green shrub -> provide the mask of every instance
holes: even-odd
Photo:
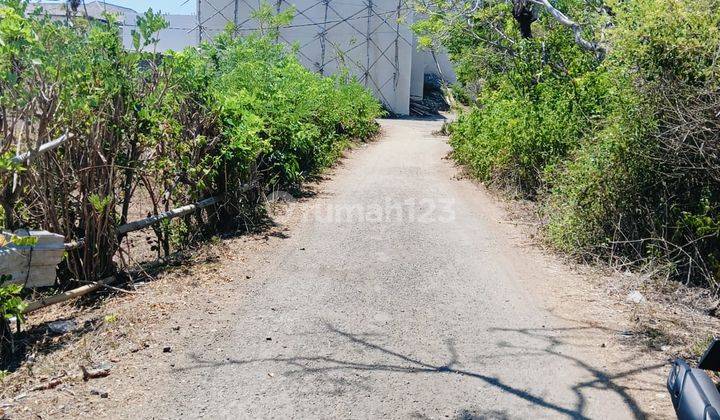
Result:
[[[84,239],[84,248],[69,253],[64,273],[78,280],[90,280],[116,273],[119,259],[115,255],[123,238],[117,227],[127,222],[130,208],[136,204],[138,190],[148,197],[154,214],[210,197],[222,197],[224,204],[182,219],[155,225],[159,253],[168,253],[199,235],[240,225],[257,210],[258,196],[271,189],[293,187],[334,162],[350,141],[368,139],[379,129],[374,119],[383,113],[380,104],[361,85],[346,77],[323,78],[302,67],[292,52],[274,43],[271,36],[232,37],[232,28],[210,43],[163,55],[150,52],[156,32],[168,24],[152,10],[139,17],[133,34],[134,50],[123,49],[117,27],[110,16],[106,23],[73,18],[72,25],[52,21],[41,13],[27,15],[25,0],[0,0],[0,130],[5,135],[0,141],[0,199],[3,229],[29,226],[63,234],[68,241]],[[7,158],[13,155],[18,144],[27,149],[68,132],[73,134],[72,139],[23,168],[9,166]]]
[[[551,181],[552,191],[547,201],[548,229],[550,239],[563,250],[627,258],[632,261],[660,260],[668,262],[674,276],[685,281],[693,280],[714,286],[720,269],[720,182],[720,142],[717,117],[720,107],[716,58],[720,42],[718,2],[709,0],[696,2],[644,0],[615,4],[616,29],[611,32],[612,48],[605,65],[613,75],[618,96],[607,127],[596,132]]]
[[[534,196],[542,187],[544,173],[558,163],[577,147],[605,112],[609,83],[603,71],[595,69],[594,60],[576,47],[569,36],[559,29],[554,29],[550,38],[543,41],[525,40],[519,57],[515,57],[508,72],[492,76],[492,80],[487,82],[470,111],[461,116],[452,129],[451,141],[457,159],[468,166],[477,177],[515,190],[526,196]],[[563,59],[572,64],[560,75],[551,66],[551,61],[537,60],[541,49],[555,48],[564,52]]]
[[[20,295],[22,288],[20,285],[8,285],[4,284],[10,279],[5,276],[0,276],[0,322],[5,322],[13,318],[22,319],[24,309],[26,305]]]
[[[286,184],[299,183],[304,177],[333,163],[350,138],[368,138],[378,129],[374,120],[381,112],[378,102],[356,83],[347,83],[338,78],[324,78],[305,69],[294,56],[286,53],[282,46],[274,44],[266,38],[249,37],[231,41],[219,40],[221,46],[215,53],[218,61],[218,73],[210,88],[210,95],[217,104],[216,111],[221,118],[223,134],[230,140],[224,151],[224,155],[255,161],[260,155],[264,157],[258,169],[267,170],[276,178],[271,181]]]
[[[635,154],[636,149],[646,151],[654,145],[647,141],[652,124],[639,109],[633,110],[629,103],[620,114],[607,117],[605,127],[583,142],[557,170],[548,173],[549,194],[543,198],[543,211],[548,219],[547,230],[550,239],[558,248],[571,253],[600,253],[612,241],[624,242],[631,238],[636,238],[639,233],[635,227],[643,216],[635,197],[642,197],[646,185],[651,181],[649,167],[652,163],[649,159]],[[618,247],[619,254],[622,247]]]
[[[601,55],[582,50],[573,41],[572,32],[529,1],[524,16],[531,16],[531,37],[520,37],[517,2],[488,1],[456,10],[441,1],[430,0],[420,3],[435,5],[426,21],[415,25],[427,44],[432,44],[429,34],[441,40],[456,63],[460,81],[478,101],[450,128],[454,156],[479,178],[539,200],[548,238],[558,248],[573,254],[621,260],[628,264],[655,261],[667,267],[675,278],[715,287],[720,273],[720,85],[718,58],[720,47],[720,0],[646,0],[593,2],[559,1],[551,3],[583,26],[579,34],[590,40],[603,40],[605,47]]]

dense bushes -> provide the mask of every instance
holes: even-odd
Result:
[[[212,196],[224,197],[221,205],[155,228],[159,252],[169,253],[172,245],[181,246],[193,235],[220,227],[231,227],[257,206],[256,198],[270,188],[291,187],[334,161],[351,139],[367,139],[378,130],[374,119],[382,112],[378,103],[361,86],[342,77],[324,78],[305,70],[292,55],[262,36],[233,39],[229,32],[210,44],[162,56],[144,51],[152,50],[153,34],[167,23],[151,12],[141,17],[134,35],[136,51],[124,51],[112,17],[106,22],[88,22],[77,17],[70,26],[53,22],[39,13],[25,17],[25,1],[0,0],[0,127],[3,137],[0,147],[2,227],[12,229],[23,227],[41,228],[63,234],[68,241],[84,239],[84,247],[67,255],[66,274],[79,280],[92,279],[115,272],[125,257],[116,258],[123,236],[117,234],[117,227],[127,222],[131,208],[147,201],[150,215]],[[19,150],[29,149],[67,132],[72,138],[56,150],[19,167],[9,159]]]
[[[540,190],[545,171],[561,161],[580,141],[590,128],[588,124],[604,114],[606,106],[607,81],[602,73],[597,71],[597,61],[574,44],[572,34],[552,19],[543,19],[536,24],[543,37],[523,38],[518,29],[510,27],[511,32],[498,38],[495,29],[472,27],[478,38],[489,41],[478,43],[464,33],[457,34],[464,40],[450,45],[450,50],[459,67],[459,75],[465,84],[474,88],[476,97],[472,109],[461,116],[453,128],[452,142],[457,159],[468,166],[473,173],[482,179],[513,188],[521,195],[532,197]],[[480,21],[490,20],[489,25],[493,27],[506,25],[505,21],[512,18],[511,4],[498,1],[474,17]]]
[[[560,249],[580,255],[617,259],[626,264],[660,263],[674,277],[715,287],[720,271],[720,100],[717,56],[720,49],[720,3],[714,0],[689,1],[641,0],[590,3],[565,1],[552,4],[584,25],[583,36],[605,41],[601,51],[588,51],[577,43],[571,30],[533,4],[518,0],[511,2],[488,2],[477,11],[463,10],[430,18],[452,22],[453,29],[440,34],[460,68],[461,81],[477,96],[473,105],[451,129],[455,156],[480,178],[515,190],[540,202],[548,239]],[[521,37],[519,7],[533,12],[532,37]],[[432,31],[438,24],[426,24],[418,29]]]
[[[467,113],[460,116],[458,123],[452,129],[452,141],[457,159],[469,167],[480,178],[514,188],[520,195],[533,197],[540,189],[545,171],[557,165],[572,150],[576,147],[589,128],[588,117],[602,113],[602,104],[597,104],[598,82],[596,73],[580,74],[571,82],[555,79],[536,81],[529,79],[527,85],[519,87],[515,84],[503,84],[495,89],[481,92],[474,107]]]
[[[656,259],[667,263],[671,273],[684,280],[701,280],[715,287],[720,271],[719,225],[720,187],[718,172],[720,168],[718,117],[719,111],[717,51],[720,46],[718,1],[689,2],[645,0],[615,4],[616,28],[611,34],[612,50],[604,65],[607,72],[615,76],[615,85],[625,98],[607,118],[613,123],[596,131],[552,182],[553,187],[549,199],[549,231],[554,242],[567,249],[625,256],[633,260]]]

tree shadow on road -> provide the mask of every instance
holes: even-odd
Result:
[[[587,389],[609,390],[619,396],[635,418],[645,418],[646,415],[637,402],[630,394],[630,390],[661,392],[665,391],[662,384],[647,384],[642,388],[632,388],[626,385],[619,384],[618,381],[641,373],[663,367],[667,363],[660,363],[626,370],[612,374],[603,370],[594,367],[590,364],[578,358],[561,352],[559,347],[568,345],[568,337],[556,334],[565,332],[570,333],[593,331],[600,328],[596,326],[556,328],[552,329],[544,328],[490,328],[489,332],[515,333],[528,338],[544,340],[547,344],[544,348],[534,350],[543,354],[562,359],[575,366],[591,374],[593,379],[575,384],[571,388],[577,399],[573,411],[577,413],[584,413],[587,407],[587,399],[583,391]],[[526,352],[527,348],[503,342],[501,346],[506,348]],[[635,379],[635,382],[642,383],[641,379]]]
[[[575,403],[566,406],[507,383],[497,377],[463,368],[453,340],[447,340],[447,363],[435,364],[372,342],[368,334],[356,334],[342,330],[330,324],[325,324],[327,331],[343,338],[363,352],[357,353],[365,356],[380,355],[394,362],[383,363],[346,360],[329,356],[301,356],[246,359],[242,360],[229,358],[223,361],[205,360],[196,354],[190,356],[197,364],[184,368],[176,368],[176,372],[220,367],[229,365],[238,366],[263,363],[282,363],[291,368],[283,374],[288,377],[327,374],[340,371],[354,371],[385,372],[405,374],[453,374],[472,378],[555,414],[577,419],[588,419],[586,391],[594,389],[611,391],[619,396],[634,419],[646,418],[646,414],[629,392],[630,388],[619,384],[618,380],[628,378],[649,370],[658,369],[666,364],[657,364],[611,373],[594,367],[578,358],[560,352],[559,347],[572,345],[562,337],[566,333],[576,333],[580,331],[592,331],[595,327],[547,328],[523,328],[519,329],[493,328],[487,331],[517,334],[522,337],[542,340],[546,345],[539,347],[518,346],[503,342],[499,342],[499,347],[519,351],[504,355],[508,357],[529,356],[548,356],[560,358],[590,374],[592,379],[574,384],[570,387],[576,398]],[[466,414],[463,418],[489,418],[481,416],[472,417],[473,410],[466,408],[457,412]],[[650,388],[643,390],[663,391],[663,387],[650,384]]]

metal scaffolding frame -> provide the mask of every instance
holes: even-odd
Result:
[[[343,16],[339,10],[339,5],[348,5],[350,0],[314,0],[310,5],[296,8],[296,18],[300,17],[308,23],[287,25],[278,29],[278,41],[292,46],[292,40],[288,39],[281,29],[302,28],[313,28],[318,31],[314,36],[297,50],[300,58],[312,66],[312,70],[324,75],[330,65],[349,67],[350,72],[358,77],[361,83],[377,93],[386,106],[392,104],[383,92],[390,83],[397,92],[400,73],[400,50],[402,43],[413,49],[413,40],[403,35],[400,21],[404,11],[409,10],[404,0],[398,0],[392,9],[383,11],[377,7],[379,1],[393,1],[391,0],[352,0],[359,8],[353,12]],[[205,40],[210,36],[207,23],[220,17],[227,23],[234,23],[237,33],[257,30],[252,14],[261,6],[261,0],[215,0],[197,0],[198,12],[198,32],[200,41]],[[332,30],[341,26],[348,29],[362,41],[343,45],[332,41]],[[305,54],[303,50],[315,43],[319,44],[320,56],[318,61]],[[350,53],[364,47],[365,59],[350,61],[351,67],[346,60]],[[380,66],[388,64],[392,67],[392,74],[373,76],[373,70]],[[276,0],[276,13],[292,5],[290,0]],[[322,7],[322,20],[312,17],[310,11],[318,7]],[[202,16],[203,4],[209,4],[211,11],[208,16]],[[334,49],[334,57],[328,58],[328,45]],[[248,16],[241,16],[241,11],[246,8]],[[381,39],[378,34],[391,34]],[[227,11],[232,6],[232,15]],[[218,7],[219,1],[224,6]]]

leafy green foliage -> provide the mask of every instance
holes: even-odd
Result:
[[[154,13],[151,7],[142,15],[138,16],[137,21],[137,29],[133,29],[131,32],[134,50],[138,51],[153,44],[157,44],[159,41],[156,37],[158,32],[168,27],[169,23],[164,19],[160,13]],[[105,19],[112,19],[111,15],[106,15]]]
[[[685,281],[693,280],[715,287],[720,274],[720,107],[717,53],[720,42],[720,4],[717,0],[683,1],[648,0],[591,2],[559,1],[552,4],[583,24],[586,39],[602,39],[608,48],[603,61],[574,44],[571,32],[539,12],[530,37],[520,37],[519,25],[510,2],[491,1],[471,10],[472,2],[455,11],[440,0],[431,0],[429,18],[415,26],[428,45],[439,38],[457,63],[460,83],[471,98],[471,106],[450,129],[455,157],[480,178],[539,200],[548,238],[558,248],[571,253],[621,259],[623,263],[658,261],[671,270],[669,274]]]
[[[13,280],[11,275],[4,274],[0,274],[0,322],[7,322],[8,319],[15,318],[22,323],[23,315],[26,305],[21,297],[22,285],[14,284],[8,284]],[[0,248],[9,244],[14,244],[20,246],[34,246],[37,242],[37,238],[31,237],[20,237],[13,235],[9,237],[9,242],[4,235],[0,237]],[[1,340],[6,337],[0,337]]]
[[[672,274],[685,281],[698,280],[715,287],[720,274],[720,183],[720,165],[717,115],[719,111],[717,49],[720,44],[718,2],[712,0],[692,2],[645,0],[613,3],[617,26],[610,34],[613,48],[605,63],[606,71],[613,76],[613,97],[618,98],[605,126],[595,132],[591,140],[575,153],[572,160],[551,180],[552,188],[548,201],[549,231],[551,240],[562,248],[573,252],[614,253],[636,260],[657,259],[668,261]]]
[[[250,17],[258,24],[259,33],[264,36],[275,37],[278,35],[278,31],[280,27],[285,26],[291,23],[295,16],[296,10],[294,6],[292,6],[278,13],[275,8],[267,0],[260,3],[258,8],[252,12]]]
[[[22,285],[3,285],[10,280],[9,276],[0,276],[0,319],[4,320],[8,320],[12,318],[22,319],[23,310],[26,306],[20,295],[22,289]]]
[[[536,23],[535,31],[543,35],[532,38],[522,38],[515,26],[510,3],[494,2],[472,14],[472,19],[479,24],[471,29],[474,37],[466,35],[465,23],[458,23],[459,28],[450,30],[448,47],[458,65],[459,79],[469,89],[476,88],[474,106],[458,120],[452,130],[452,144],[455,149],[455,157],[470,168],[475,175],[482,179],[516,189],[521,195],[534,196],[541,186],[544,173],[559,162],[580,143],[596,121],[606,113],[608,88],[608,82],[594,57],[581,50],[575,43],[571,33],[552,19],[542,19]]]
[[[628,102],[605,121],[607,125],[582,144],[558,170],[546,179],[549,184],[550,194],[544,199],[544,211],[548,217],[547,233],[551,241],[561,249],[571,253],[584,252],[600,252],[613,241],[623,241],[633,237],[638,237],[637,224],[643,217],[643,211],[636,199],[644,196],[643,185],[651,182],[650,162],[646,159],[637,159],[633,152],[640,150],[646,151],[653,147],[647,136],[653,129],[653,121],[647,118],[646,110],[636,103]]]
[[[574,78],[571,82],[552,78],[518,89],[517,84],[504,83],[492,90],[483,90],[471,111],[461,116],[452,129],[452,141],[456,159],[465,164],[481,179],[516,189],[523,196],[534,196],[541,186],[545,172],[549,171],[573,150],[588,132],[594,119],[602,115],[604,108],[598,95],[604,95],[602,74],[589,72]]]
[[[128,221],[129,209],[137,203],[137,191],[148,197],[154,214],[210,197],[223,197],[223,206],[179,220],[168,221],[154,227],[161,251],[167,253],[201,234],[236,225],[251,214],[264,190],[295,185],[333,163],[350,141],[368,139],[379,129],[374,119],[382,113],[380,105],[359,83],[344,77],[323,78],[303,68],[291,52],[275,44],[271,36],[235,37],[231,27],[213,42],[160,56],[152,52],[157,32],[168,25],[159,14],[149,11],[138,18],[131,52],[123,49],[117,27],[110,16],[107,23],[74,19],[71,25],[54,22],[41,13],[26,15],[23,1],[0,0],[0,128],[5,136],[0,141],[0,198],[4,228],[31,226],[63,234],[67,240],[84,239],[85,248],[68,254],[65,270],[75,279],[95,279],[118,271],[115,255],[123,238],[116,229]],[[69,131],[74,137],[48,155],[34,160],[21,171],[8,160],[18,144],[29,147],[53,139]],[[288,16],[263,16],[270,28],[282,23]],[[33,127],[25,132],[15,127]],[[9,182],[17,174],[17,183]]]
[[[332,163],[349,138],[367,138],[377,130],[374,119],[381,112],[377,102],[355,83],[347,84],[336,78],[324,78],[308,71],[292,56],[285,53],[281,46],[274,44],[266,38],[249,37],[226,44],[223,38],[217,42],[223,47],[213,51],[218,61],[218,75],[211,85],[209,91],[222,124],[223,133],[229,142],[222,148],[222,155],[237,167],[248,167],[249,162],[258,163],[258,170],[270,170],[272,183],[290,184],[299,182],[307,175]]]

